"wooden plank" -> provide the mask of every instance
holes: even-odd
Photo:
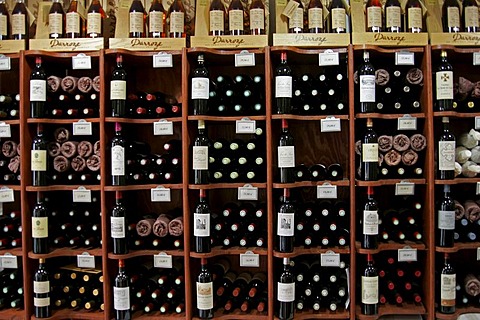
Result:
[[[268,45],[268,35],[250,35],[236,36],[224,35],[222,36],[191,36],[191,47],[202,47],[220,49],[227,49],[250,48],[260,48],[264,47]]]
[[[126,49],[134,51],[152,51],[175,50],[180,50],[186,46],[186,38],[109,38],[109,49]]]
[[[309,47],[344,47],[350,45],[350,33],[337,34],[331,33],[311,34],[307,33],[298,34],[278,33],[274,33],[273,36],[273,42],[274,46],[286,46]]]
[[[32,50],[40,50],[60,52],[73,51],[77,52],[92,51],[96,51],[104,48],[104,38],[77,38],[75,39],[31,39],[29,43],[29,48]]]

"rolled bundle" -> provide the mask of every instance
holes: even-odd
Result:
[[[7,158],[11,158],[17,155],[17,147],[18,149],[17,143],[11,140],[8,140],[4,142],[2,146],[2,154]]]
[[[390,75],[388,71],[384,69],[377,69],[375,72],[375,81],[378,86],[383,86],[387,85],[390,79]]]
[[[361,151],[362,145],[361,140],[357,140],[359,141],[356,141],[355,146],[355,153],[359,155],[361,155]]]
[[[161,237],[165,237],[168,233],[168,225],[170,221],[170,219],[167,215],[163,214],[156,219],[156,220],[153,226],[153,232],[156,236]]]
[[[463,77],[459,77],[458,87],[458,91],[456,97],[457,99],[461,101],[466,99],[470,94],[474,88],[475,84],[469,80]]]
[[[49,144],[48,142],[47,148],[49,156],[54,157],[60,155],[61,151],[60,152],[61,147],[60,143],[56,142],[50,142]]]
[[[175,236],[181,236],[183,233],[184,228],[183,223],[183,217],[178,217],[172,220],[171,220],[168,226],[168,230],[170,235]]]
[[[88,169],[95,172],[100,170],[101,160],[100,162],[100,157],[96,155],[91,155],[86,161],[86,165]]]
[[[393,145],[393,137],[391,136],[385,135],[381,135],[378,139],[378,147],[379,151],[384,152],[386,152],[392,149]]]
[[[86,163],[85,159],[78,155],[72,159],[71,162],[71,166],[74,171],[79,172],[83,171],[86,167]]]
[[[455,207],[455,219],[458,220],[462,219],[465,215],[465,209],[461,203],[459,201],[455,200],[454,199]]]
[[[137,234],[142,237],[145,237],[151,234],[153,229],[153,224],[154,226],[155,219],[151,218],[145,218],[137,222],[136,228]]]
[[[8,168],[11,172],[16,173],[19,171],[20,167],[20,157],[21,156],[17,155],[13,157],[9,160]]]
[[[52,93],[53,93],[57,92],[61,85],[62,79],[62,78],[52,75],[47,78],[47,90]]]
[[[94,154],[98,156],[100,156],[100,141],[96,141],[94,144],[93,151],[94,149]]]
[[[464,283],[464,288],[466,293],[474,297],[480,294],[480,283],[479,279],[472,274],[468,274],[465,276]]]
[[[471,92],[471,96],[474,98],[480,98],[480,81],[479,81],[475,83],[474,86],[473,90]]]
[[[21,150],[20,143],[18,143],[17,146],[17,155],[21,155]]]
[[[70,94],[73,94],[77,88],[78,78],[71,76],[67,76],[62,79],[61,84],[62,90]]]
[[[464,164],[465,162],[469,160],[472,155],[472,152],[468,149],[463,146],[457,146],[455,150],[455,161],[459,162],[460,164]],[[474,148],[478,148],[478,145],[477,147]]]
[[[100,92],[100,84],[101,86],[100,80],[100,76],[95,76],[97,77],[94,77],[92,86],[93,88],[96,92]]]
[[[472,129],[467,133],[461,134],[459,140],[459,144],[469,149],[473,149],[474,147],[478,145],[478,141],[480,140],[480,132],[477,131],[473,129]]]
[[[462,165],[462,175],[466,177],[471,178],[476,177],[480,172],[480,165],[477,165],[475,162],[471,161],[467,161],[463,164]]]
[[[421,134],[415,134],[410,137],[410,146],[414,151],[419,152],[425,149],[427,145],[427,141],[425,136]]]
[[[462,175],[462,165],[460,163],[456,162],[455,161],[454,173],[454,177],[456,177],[460,175],[461,173]]]
[[[398,151],[402,152],[407,150],[410,146],[410,141],[409,137],[403,134],[398,134],[393,137],[393,148]]]
[[[380,153],[379,154],[379,158],[378,163],[380,167],[383,163],[384,159],[384,155]]]
[[[467,200],[464,205],[465,211],[465,219],[466,217],[469,221],[473,222],[477,221],[480,217],[480,207],[475,201],[471,200]]]
[[[87,76],[79,78],[79,79],[77,83],[79,91],[84,93],[88,93],[91,89],[92,91],[93,84],[93,80],[89,77],[85,77]]]
[[[70,131],[67,129],[63,127],[59,127],[61,128],[57,128],[54,133],[54,138],[56,142],[62,143],[69,140],[70,136]]]
[[[61,146],[60,151],[62,155],[69,159],[77,155],[77,148],[78,142],[74,141],[65,141]]]
[[[403,164],[407,166],[411,166],[416,164],[418,160],[418,154],[414,151],[410,149],[402,153],[402,157],[401,157]]]
[[[392,149],[384,155],[384,160],[387,165],[391,166],[395,166],[399,164],[401,162],[402,158],[401,154],[397,151]]]
[[[474,163],[480,164],[480,146],[477,146],[471,149],[471,158],[470,156],[471,161],[476,162]]]
[[[78,154],[83,157],[86,158],[90,157],[93,153],[93,146],[91,142],[87,141],[80,141],[82,142],[78,143],[77,150]]]
[[[61,173],[61,172],[65,172],[70,169],[70,161],[65,157],[61,155],[54,157],[53,164],[54,170]]]
[[[424,78],[422,70],[418,68],[412,68],[407,72],[406,77],[407,82],[413,85],[421,85],[423,84],[423,80]]]

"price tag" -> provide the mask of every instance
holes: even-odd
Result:
[[[476,185],[476,195],[479,195],[480,193],[480,182],[477,182]]]
[[[256,254],[251,251],[248,251],[244,254],[240,254],[240,267],[259,267],[260,265],[260,258],[259,254]]]
[[[480,260],[480,247],[478,247],[477,250],[477,261]]]
[[[235,67],[242,67],[255,66],[255,54],[253,53],[249,53],[248,51],[244,50],[239,53],[235,54]]]
[[[321,257],[321,266],[324,267],[340,267],[340,254],[332,252],[328,252],[320,255]]]
[[[72,69],[91,69],[91,57],[86,55],[82,53],[81,53],[76,56],[73,56],[72,59]]]
[[[321,185],[317,186],[317,199],[337,199],[337,186],[335,185],[323,184],[325,185]]]
[[[258,189],[257,187],[253,187],[250,185],[246,185],[242,187],[239,187],[238,190],[238,200],[248,200],[257,201],[258,199]]]
[[[14,190],[6,187],[2,187],[0,190],[0,203],[9,202],[14,202]]]
[[[172,268],[173,265],[172,260],[172,256],[167,254],[163,252],[160,253],[154,256],[154,267],[157,268]]]
[[[254,134],[256,130],[256,122],[255,120],[251,120],[247,118],[243,118],[242,120],[236,120],[236,134]]]
[[[414,53],[412,52],[396,52],[395,55],[395,64],[398,65],[413,65],[415,64]]]
[[[90,203],[92,202],[91,195],[91,190],[89,190],[82,186],[81,186],[75,190],[72,190],[73,198],[73,202],[84,203]]]
[[[414,195],[415,185],[414,183],[402,182],[398,183],[396,183],[395,188],[395,195]]]
[[[282,13],[282,15],[283,15],[289,18],[293,18],[292,17],[295,11],[299,6],[299,3],[296,1],[289,1],[285,8],[284,9]]]
[[[473,65],[480,65],[480,52],[474,52],[473,55]]]
[[[173,135],[173,122],[163,119],[153,123],[153,127],[154,135]]]
[[[95,268],[95,257],[86,252],[85,252],[80,255],[77,255],[77,267],[82,268]]]
[[[339,65],[339,54],[338,52],[334,52],[331,50],[326,50],[325,52],[321,53],[319,53],[319,66],[332,66]]]
[[[333,117],[327,117],[326,119],[322,119],[320,120],[321,124],[321,132],[340,132],[341,130],[341,124],[340,119]]]
[[[171,189],[169,188],[164,188],[163,186],[159,186],[151,190],[151,201],[154,202],[170,202],[171,200]]]
[[[475,130],[476,130],[480,129],[480,116],[476,116],[475,119]]]
[[[397,125],[397,129],[400,130],[417,130],[417,119],[416,117],[412,117],[409,115],[405,115],[402,117],[398,118]]]
[[[0,262],[1,260],[1,267],[7,269],[17,269],[18,267],[18,261],[17,257],[8,253],[5,254],[5,255],[1,257]]]
[[[153,68],[166,68],[173,67],[173,59],[172,54],[170,54],[161,52],[153,56]]]
[[[398,261],[400,262],[417,261],[417,249],[413,249],[409,248],[407,249],[398,249]]]
[[[85,121],[87,120],[82,119],[77,122],[72,124],[73,126],[73,135],[92,135],[92,123]]]
[[[7,70],[11,70],[11,62],[10,57],[9,57],[2,55],[0,57],[0,70],[4,71]]]
[[[11,129],[10,124],[5,124],[4,122],[0,122],[0,138],[10,138],[11,136]]]

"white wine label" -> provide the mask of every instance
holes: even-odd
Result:
[[[281,168],[291,168],[295,167],[295,147],[293,146],[279,146],[278,149],[278,167]]]
[[[366,143],[362,144],[362,161],[365,162],[378,162],[378,143]]]
[[[171,200],[171,190],[170,188],[166,188],[159,187],[151,189],[151,201],[154,202],[170,202]]]
[[[45,150],[31,150],[31,171],[47,171],[47,151]]]
[[[399,262],[417,261],[417,249],[398,249],[398,257],[397,257]]]
[[[339,53],[337,52],[321,52],[323,53],[319,53],[319,66],[332,66],[339,65]]]
[[[230,31],[237,30],[242,30],[242,32],[244,28],[244,24],[243,17],[244,17],[243,10],[230,10],[228,15],[229,21],[229,29]]]
[[[408,8],[408,29],[418,28],[422,29],[423,27],[423,15],[422,8],[414,7],[410,8]]]
[[[382,25],[382,11],[381,7],[373,6],[367,8],[367,26],[368,28],[375,27],[381,27]]]
[[[125,151],[124,147],[118,145],[111,147],[111,170],[112,176],[121,176],[125,175]]]
[[[447,19],[448,27],[451,28],[459,27],[460,25],[460,17],[459,8],[457,7],[448,7],[447,10]]]
[[[201,283],[197,282],[196,285],[197,307],[197,309],[202,310],[209,310],[213,308],[213,283],[211,282],[205,283]]]
[[[438,166],[439,170],[447,171],[448,170],[454,170],[455,168],[455,141],[439,141],[438,144],[439,144],[438,153]]]
[[[0,15],[0,34],[6,36],[8,31],[7,16],[5,15]]]
[[[32,237],[35,238],[48,238],[48,217],[32,217]]]
[[[10,202],[14,202],[14,194],[13,189],[7,188],[4,188],[0,189],[0,206],[1,204],[1,203]]]
[[[439,210],[438,213],[438,218],[437,225],[439,229],[448,230],[455,230],[455,211],[447,211]]]
[[[265,14],[264,9],[258,8],[254,9],[250,9],[250,29],[258,29],[262,30],[265,29]]]
[[[110,83],[110,99],[113,100],[126,100],[126,81],[122,80],[112,80]]]
[[[173,32],[180,33],[184,32],[185,15],[184,12],[172,12],[170,15],[170,30],[171,34]]]
[[[114,309],[122,311],[131,309],[130,308],[130,288],[128,287],[115,287],[114,285],[113,289],[114,301]]]
[[[77,69],[81,69],[88,70],[92,68],[91,65],[91,56],[78,55],[72,57],[72,69],[77,70]]]
[[[240,267],[259,267],[260,265],[260,256],[259,254],[251,253],[246,253],[244,254],[240,254]]]
[[[479,8],[475,6],[468,6],[464,8],[464,12],[465,27],[479,27]]]
[[[92,201],[91,192],[92,191],[84,188],[83,189],[79,188],[79,189],[72,190],[72,194],[73,202],[84,203],[91,203]]]
[[[238,190],[238,197],[237,195],[238,200],[250,200],[257,201],[258,199],[258,188],[256,187],[239,187]]]
[[[209,160],[208,153],[208,146],[194,146],[193,149],[193,157],[192,155],[193,161],[193,169],[196,170],[208,170],[208,158]]]
[[[375,75],[360,75],[360,102],[375,102]]]
[[[141,12],[130,12],[129,15],[129,32],[131,33],[136,32],[140,33],[144,32],[144,14]]]
[[[5,57],[0,57],[0,70],[11,70],[11,61],[10,57],[3,56]]]
[[[337,199],[337,186],[335,185],[321,185],[317,186],[317,199]]]
[[[293,302],[295,299],[295,283],[283,283],[277,282],[277,300],[281,302]]]
[[[387,28],[394,27],[401,27],[401,8],[396,6],[388,6],[386,9],[386,26]]]
[[[52,13],[50,14],[49,15],[49,23],[48,21],[49,29],[49,34],[62,34],[63,32],[63,18],[62,14],[56,13]]]
[[[93,33],[101,34],[101,27],[102,22],[101,15],[100,13],[93,12],[87,14],[87,35]]]
[[[294,213],[278,213],[277,220],[277,235],[280,236],[294,236],[294,225],[295,227],[294,218]]]
[[[480,52],[474,52],[473,55],[473,65],[480,65]]]
[[[219,32],[224,32],[225,28],[224,27],[224,11],[220,10],[211,10],[209,14],[210,20],[209,25],[210,23],[210,32],[216,32],[221,31]]]
[[[4,254],[6,255],[1,256],[0,259],[0,268],[9,269],[18,269],[18,261],[17,256],[15,256]]]
[[[11,18],[12,30],[12,34],[15,35],[22,34],[26,34],[25,25],[25,18],[26,20],[25,14],[12,14]]]
[[[194,236],[202,237],[206,237],[210,236],[210,214],[206,213],[194,213]]]
[[[49,293],[50,291],[50,282],[48,281],[33,281],[33,292],[38,294],[42,294]]]
[[[292,96],[292,77],[290,76],[276,76],[275,79],[275,97],[278,98],[284,97],[291,98]]]
[[[293,14],[289,20],[289,29],[295,28],[299,28],[303,29],[304,13],[303,8],[300,8],[300,7],[296,9],[295,10]]]
[[[38,80],[32,79],[34,80],[30,80],[30,101],[46,101],[46,80]]]
[[[173,264],[172,257],[171,255],[163,254],[156,254],[158,255],[154,255],[154,267],[157,268],[172,268]]]
[[[69,33],[80,33],[80,15],[76,12],[70,12],[66,14],[66,32]]]
[[[456,274],[441,274],[441,281],[440,285],[441,289],[441,305],[444,306],[453,306],[455,305],[456,293]]]
[[[321,258],[320,265],[323,267],[340,267],[341,258],[340,260],[340,254],[336,253],[323,253],[325,254],[321,254]]]
[[[331,12],[332,18],[332,29],[346,29],[346,13],[344,8],[333,8]]]
[[[86,254],[77,255],[77,267],[82,268],[95,268],[95,257],[90,255],[88,253]]]
[[[119,239],[127,237],[126,236],[126,226],[125,217],[110,217],[111,229],[111,237]]]
[[[362,294],[362,303],[365,304],[377,304],[379,299],[378,298],[379,295],[378,290],[379,292],[378,276],[372,277],[370,277],[362,276],[361,282]]]
[[[38,298],[34,297],[34,306],[37,307],[43,307],[50,306],[50,297],[42,298]]]
[[[363,218],[362,222],[363,232],[364,235],[378,235],[379,225],[379,220],[378,211],[364,210],[363,213]]]
[[[192,78],[192,83],[191,81],[192,89],[192,93],[191,91],[192,99],[209,99],[209,78],[197,77],[196,78]]]
[[[149,32],[155,32],[160,33],[164,31],[163,28],[164,27],[163,23],[164,13],[160,11],[153,11],[149,13]]]
[[[436,72],[436,98],[437,100],[444,99],[453,99],[454,95],[453,88],[454,90],[453,83],[453,72],[451,71],[438,71],[440,72]]]
[[[309,29],[314,28],[318,28],[323,29],[323,9],[321,8],[311,8],[309,9],[308,10],[308,27]]]

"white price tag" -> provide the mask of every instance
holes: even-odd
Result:
[[[82,53],[80,54],[72,57],[72,69],[91,69],[91,57],[86,55]]]
[[[480,260],[480,247],[478,247],[477,250],[477,261]]]
[[[480,182],[477,182],[476,185],[476,195],[479,195],[480,193]]]
[[[172,268],[173,265],[172,260],[172,256],[164,253],[159,253],[161,254],[154,255],[154,267],[157,268]]]
[[[159,53],[153,56],[153,68],[168,68],[173,67],[173,59],[172,54],[164,53]]]
[[[319,66],[334,66],[339,65],[339,53],[337,52],[331,52],[331,50],[328,50],[322,53],[319,53]]]
[[[77,122],[72,124],[73,126],[73,135],[92,135],[92,123],[88,122],[85,120],[82,119]]]
[[[242,51],[241,53],[235,54],[235,67],[242,67],[255,66],[255,55],[254,53],[250,53],[247,51]]]
[[[10,124],[6,124],[2,122],[1,124],[0,122],[0,138],[10,138],[11,136],[11,129]]]
[[[337,199],[337,186],[335,185],[321,185],[317,186],[317,199]]]
[[[480,129],[480,116],[476,116],[475,119],[475,130],[476,130]]]
[[[72,190],[73,198],[73,202],[86,203],[91,203],[92,201],[91,194],[91,190],[89,190],[84,187],[79,187],[78,189],[74,190]]]
[[[5,255],[1,257],[1,267],[7,269],[17,269],[18,267],[18,261],[17,256],[16,256],[9,254],[5,254]]]
[[[474,52],[473,55],[473,65],[480,65],[480,52]]]
[[[171,189],[169,188],[164,188],[163,186],[159,186],[151,190],[151,201],[154,202],[170,202],[171,200]]]
[[[398,130],[417,130],[417,118],[406,115],[405,116],[398,118],[397,129]]]
[[[11,70],[11,62],[10,57],[7,57],[2,55],[1,57],[0,55],[0,70],[4,71],[9,70]]]
[[[236,120],[236,134],[254,134],[256,130],[256,122],[255,120],[243,119],[241,120]]]
[[[412,52],[396,52],[395,55],[395,64],[398,65],[413,65],[415,64],[414,53]]]
[[[398,261],[400,262],[417,261],[417,249],[413,249],[409,248],[410,249],[398,249]]]
[[[240,254],[240,267],[259,267],[260,265],[260,258],[259,254],[256,254],[250,251],[248,251],[244,254]]]
[[[321,257],[321,266],[324,267],[340,267],[340,254],[336,253],[325,253],[320,255]]]
[[[415,183],[401,182],[400,183],[396,183],[395,188],[395,195],[414,195],[415,187]]]
[[[87,253],[82,253],[81,255],[77,255],[77,267],[82,268],[95,268],[95,257],[90,255]]]
[[[248,200],[257,201],[258,199],[258,188],[256,187],[249,186],[245,186],[243,187],[239,187],[238,190],[238,200]]]
[[[153,127],[154,135],[173,135],[173,122],[162,119],[162,120],[153,123]]]
[[[322,119],[320,120],[321,124],[321,132],[340,132],[341,130],[341,123],[340,119],[333,117],[327,117],[326,119]]]
[[[6,187],[2,187],[0,190],[0,203],[9,202],[14,202],[14,190]]]

